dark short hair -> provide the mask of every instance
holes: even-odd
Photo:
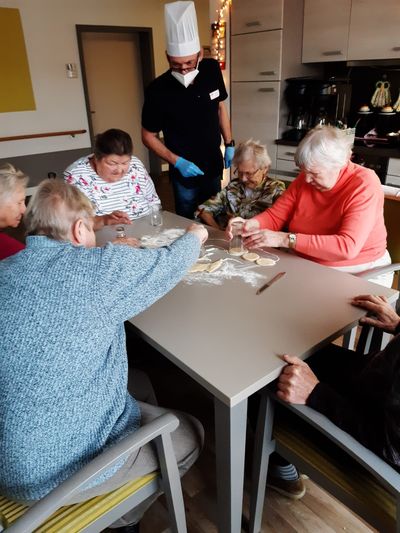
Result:
[[[119,129],[110,129],[95,136],[94,154],[97,159],[101,159],[106,156],[114,154],[120,156],[127,155],[132,156],[133,148],[132,140],[129,134]]]

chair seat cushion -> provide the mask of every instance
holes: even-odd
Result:
[[[89,500],[60,508],[35,531],[35,533],[77,533],[108,512],[134,493],[158,477],[157,472],[153,472],[128,483],[109,493],[95,497]],[[13,523],[19,517],[27,511],[28,506],[13,502],[4,497],[0,496],[0,520],[3,527],[7,527]]]

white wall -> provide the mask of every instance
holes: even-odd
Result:
[[[79,65],[79,58],[75,24],[148,27],[153,28],[153,40],[156,75],[161,74],[167,67],[164,50],[165,46],[163,9],[165,2],[160,0],[0,0],[0,7],[19,8],[21,16],[36,105],[36,111],[0,113],[0,136],[12,136],[36,133],[70,130],[88,129],[83,88]],[[0,144],[0,158],[76,149],[90,146],[90,139],[88,133],[73,138],[69,136],[2,142]],[[201,44],[209,43],[209,0],[195,0],[199,26]],[[65,72],[65,64],[70,62],[78,64],[78,78],[68,79]],[[110,76],[123,76],[123,73],[115,72],[110,63]]]

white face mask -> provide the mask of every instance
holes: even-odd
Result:
[[[199,59],[198,61],[195,69],[185,74],[179,73],[181,72],[171,71],[172,76],[186,88],[192,83],[198,74],[199,72],[198,67],[199,63]]]

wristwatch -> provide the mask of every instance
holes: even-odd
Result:
[[[225,143],[225,147],[234,147],[235,145],[235,141],[233,140],[229,141],[231,142]]]
[[[290,233],[288,234],[289,244],[289,248],[294,249],[296,245],[297,237],[295,233]]]

